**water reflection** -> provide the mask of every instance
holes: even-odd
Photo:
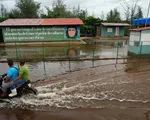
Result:
[[[61,74],[64,74],[68,72],[84,69],[86,68],[100,66],[100,65],[113,64],[117,62],[114,60],[100,60],[96,61],[92,60],[94,58],[117,58],[117,48],[114,43],[109,44],[105,44],[99,43],[101,44],[91,45],[70,46],[59,46],[39,47],[20,47],[18,46],[17,48],[13,47],[1,47],[0,49],[0,53],[1,57],[0,60],[8,58],[14,59],[15,60],[20,58],[24,58],[28,61],[27,65],[28,65],[31,72],[30,76],[31,80],[31,81],[35,81],[49,78],[53,76],[57,76]],[[0,63],[0,74],[1,74],[7,71],[8,67],[6,63]],[[119,50],[119,55],[127,56],[127,48],[126,46],[122,46]],[[88,59],[92,59],[90,60],[92,61],[81,61],[81,58]],[[77,60],[73,61],[70,61],[72,58]],[[62,60],[67,58],[67,60],[63,61]],[[18,63],[15,64],[18,66]]]

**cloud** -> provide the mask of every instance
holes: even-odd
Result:
[[[118,8],[118,9],[120,12],[122,17],[124,17],[124,10],[121,4],[123,4],[123,2],[124,0],[63,0],[66,5],[67,5],[68,9],[72,8],[73,7],[78,7],[76,6],[80,5],[81,9],[87,9],[87,10],[89,14],[90,15],[94,14],[96,17],[100,17],[103,10],[104,15],[106,16],[107,14],[111,9]],[[148,5],[149,1],[147,0],[141,0],[138,5],[140,5],[142,8],[144,15],[144,17],[146,17],[148,8]],[[11,10],[15,5],[15,0],[4,0],[2,1],[0,0],[5,6],[9,10]],[[41,3],[41,9],[44,9],[45,7],[46,6],[51,7],[52,5],[53,0],[35,0]],[[130,5],[136,0],[125,0],[127,1],[128,1]]]

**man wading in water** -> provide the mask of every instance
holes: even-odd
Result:
[[[10,96],[8,97],[12,97],[17,95],[17,92],[16,87],[19,85],[23,84],[27,81],[29,80],[29,70],[27,66],[26,65],[24,60],[20,60],[20,67],[21,65],[19,72],[19,76],[15,79],[10,82],[10,88],[12,93],[8,95]]]

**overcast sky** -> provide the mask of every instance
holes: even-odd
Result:
[[[122,6],[120,5],[123,4],[125,0],[63,0],[65,4],[66,4],[68,9],[69,9],[73,7],[78,7],[76,6],[80,5],[81,9],[87,9],[89,14],[89,15],[93,15],[93,14],[97,17],[101,17],[102,12],[102,10],[106,18],[107,13],[112,9],[116,8],[117,7],[121,14],[122,18],[124,18],[124,10]],[[144,14],[144,17],[148,16],[147,15],[149,0],[142,0],[137,4],[141,6]],[[15,0],[0,0],[1,4],[2,2],[8,10],[12,9],[15,5]],[[48,6],[51,7],[52,5],[53,0],[35,0],[41,2],[41,9],[43,9],[44,11],[44,6]],[[133,2],[134,1],[136,0],[126,0],[131,6]],[[150,15],[149,16],[150,18]]]

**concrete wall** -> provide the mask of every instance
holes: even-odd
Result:
[[[128,50],[130,52],[136,54],[140,54],[145,55],[150,54],[150,30],[146,30],[139,32],[135,32],[131,31],[130,34],[130,44]]]
[[[150,53],[150,45],[141,45],[143,46],[140,45],[138,46],[129,46],[128,49],[129,52],[139,55],[141,54],[142,55],[149,55]]]
[[[143,30],[145,31],[141,31],[141,41],[143,41],[143,45],[150,45],[150,30]]]

